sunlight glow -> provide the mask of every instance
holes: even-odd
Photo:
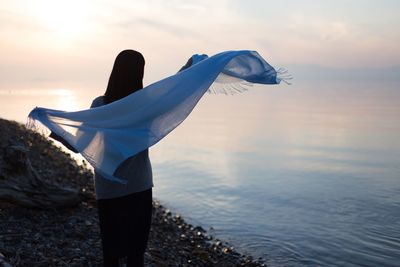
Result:
[[[37,8],[36,13],[39,18],[39,21],[48,29],[54,32],[57,37],[66,40],[70,40],[79,37],[82,33],[84,29],[84,25],[87,25],[88,18],[87,15],[89,9],[85,1],[70,0],[68,1],[56,1],[46,0],[41,2],[35,7]]]
[[[74,91],[66,89],[55,89],[52,91],[56,92],[57,98],[56,105],[60,110],[73,111],[78,110],[79,108],[78,102],[75,94]]]

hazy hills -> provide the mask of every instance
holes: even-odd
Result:
[[[391,67],[379,68],[334,68],[326,67],[315,65],[288,65],[284,67],[286,67],[295,80],[331,80],[354,81],[360,80],[381,81],[400,81],[400,65]]]

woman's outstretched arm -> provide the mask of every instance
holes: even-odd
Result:
[[[186,64],[182,67],[181,68],[178,72],[180,72],[188,68],[193,64],[193,60],[191,56],[191,59],[190,57]]]
[[[77,153],[79,152],[66,141],[60,136],[56,134],[53,132],[51,132],[50,136],[48,136],[60,142],[67,148],[73,152],[76,153]]]

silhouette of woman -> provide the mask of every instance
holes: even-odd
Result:
[[[95,171],[95,185],[103,253],[104,267],[119,266],[121,261],[126,261],[128,266],[144,266],[144,255],[150,230],[152,211],[152,170],[147,149],[124,161],[117,169],[114,174],[118,177],[126,180],[127,184],[116,183],[104,178]],[[143,88],[143,80],[145,60],[141,53],[133,50],[124,50],[116,57],[105,94],[94,99],[90,108],[111,103],[120,99]],[[59,141],[72,151],[77,152],[73,147],[60,136],[52,132],[49,136]]]
[[[95,172],[95,184],[99,215],[100,226],[103,249],[104,266],[118,266],[121,259],[127,257],[127,266],[144,266],[144,255],[150,230],[152,211],[152,170],[147,149],[124,161],[117,169],[114,174],[118,177],[128,181],[127,185],[114,182],[104,178]],[[97,97],[93,102],[91,107],[95,107],[113,102],[125,97],[143,88],[143,80],[145,60],[141,53],[133,50],[125,50],[120,52],[115,61],[109,80],[106,92],[104,96]],[[190,58],[185,66],[178,71],[186,69],[192,65],[192,61]]]
[[[105,178],[95,171],[95,185],[98,208],[103,254],[104,267],[119,266],[121,262],[126,262],[128,267],[135,266],[144,266],[144,257],[151,225],[152,209],[152,170],[147,149],[124,161],[113,174],[117,177],[126,180],[126,184],[118,183]],[[108,104],[123,98],[143,88],[143,80],[145,60],[141,53],[133,50],[125,50],[117,54],[105,94],[94,99],[92,103],[91,108]],[[59,141],[72,151],[77,152],[71,145],[54,132],[49,136]],[[180,71],[192,66],[192,58],[179,70]]]
[[[119,166],[115,173],[120,177],[128,181],[126,185],[113,182],[106,179],[95,172],[95,184],[98,207],[103,252],[104,266],[118,266],[120,261],[126,257],[127,266],[144,266],[144,256],[151,224],[152,208],[152,169],[148,154],[148,149],[145,150],[126,160]],[[123,50],[117,57],[114,64],[104,96],[97,97],[93,102],[91,107],[95,107],[111,103],[120,99],[143,88],[143,79],[145,62],[144,58],[139,52],[132,50]]]

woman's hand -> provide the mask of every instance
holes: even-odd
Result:
[[[178,72],[180,72],[190,67],[193,63],[192,57],[190,57],[186,64],[182,67],[181,68]]]
[[[196,54],[189,58],[189,59],[185,65],[177,72],[179,72],[186,69],[190,67],[194,64],[195,64],[203,60],[208,58],[209,57],[205,54]]]

